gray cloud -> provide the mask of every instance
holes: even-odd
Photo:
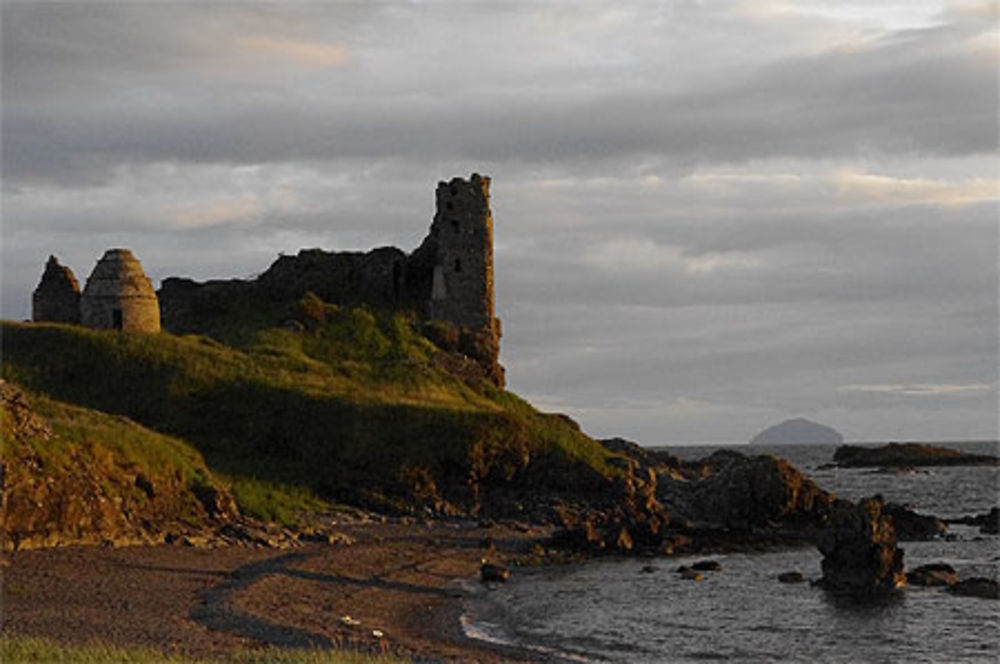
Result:
[[[205,278],[252,275],[278,255],[307,246],[352,250],[391,243],[409,250],[421,241],[432,215],[436,180],[477,170],[494,176],[498,304],[506,333],[503,353],[513,387],[544,404],[569,411],[595,434],[628,434],[645,441],[744,440],[781,417],[813,415],[860,438],[996,436],[997,214],[997,45],[994,14],[943,5],[937,14],[902,3],[674,3],[557,4],[218,4],[211,9],[178,3],[3,3],[3,308],[5,317],[23,318],[46,256],[54,250],[84,278],[106,246],[132,246],[155,281],[174,274]],[[929,384],[923,392],[894,387]]]

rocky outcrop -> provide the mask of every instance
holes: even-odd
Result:
[[[836,465],[847,468],[858,467],[910,467],[966,465],[995,465],[999,462],[997,456],[965,453],[954,449],[915,443],[890,443],[876,448],[845,445],[836,450],[833,459]]]
[[[958,582],[948,588],[955,594],[960,596],[977,597],[985,599],[1000,599],[1000,584],[997,580],[983,577],[975,577]]]
[[[147,471],[92,441],[61,435],[36,413],[23,392],[0,380],[0,412],[3,427],[4,455],[0,465],[2,492],[0,499],[0,548],[5,550],[85,544],[109,544],[118,545],[162,542],[169,531],[184,533],[205,529],[235,516],[235,505],[225,488],[213,485],[207,473],[197,484],[186,478],[178,470],[167,465]],[[106,426],[119,427],[123,433],[137,425],[107,415]]]
[[[919,514],[906,506],[894,503],[886,503],[881,513],[892,518],[898,541],[925,541],[934,539],[946,533],[948,528],[943,521],[933,516]]]
[[[800,445],[841,445],[843,441],[843,436],[833,428],[802,418],[796,418],[785,421],[761,431],[750,441],[750,445],[761,446]]]
[[[657,495],[667,511],[694,523],[712,523],[739,530],[786,527],[800,529],[822,527],[829,509],[832,497],[785,460],[769,455],[748,457],[730,451],[726,456],[726,462],[718,472],[693,482],[662,482]]]
[[[869,594],[883,592],[905,585],[906,579],[903,570],[903,551],[896,546],[896,534],[891,519],[882,514],[884,503],[876,497],[861,500],[856,504],[838,500],[831,511],[828,524],[819,541],[818,547],[823,555],[822,566],[823,576],[820,585],[830,590],[861,594]]]
[[[950,565],[943,563],[931,563],[919,567],[911,571],[906,573],[907,583],[912,586],[952,586],[960,581],[958,573]]]
[[[651,471],[658,476],[666,475],[678,479],[683,479],[687,475],[686,464],[678,458],[666,452],[644,448],[636,443],[619,437],[598,440],[606,449],[621,455],[625,458],[619,459],[621,468],[627,466],[629,461],[634,462],[636,470],[641,473],[647,473]]]
[[[945,520],[946,523],[953,524],[960,524],[980,527],[980,532],[984,534],[996,534],[1000,533],[1000,508],[993,507],[988,513]]]

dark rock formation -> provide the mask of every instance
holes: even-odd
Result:
[[[842,435],[833,428],[813,422],[803,418],[794,418],[768,428],[754,436],[749,444],[770,446],[783,445],[840,445],[844,442]]]
[[[959,582],[959,576],[955,570],[951,566],[944,563],[930,563],[932,564],[923,565],[911,571],[906,573],[907,584],[915,586],[951,586]]]
[[[946,533],[948,528],[943,521],[933,516],[919,514],[906,506],[894,503],[888,503],[883,506],[882,514],[892,518],[898,541],[924,541],[934,539]]]
[[[719,571],[722,569],[721,564],[714,560],[702,560],[691,565],[691,568],[697,571]]]
[[[995,465],[999,462],[997,456],[965,453],[954,449],[915,443],[891,443],[877,448],[844,445],[836,450],[833,460],[839,467],[910,467],[964,465]]]
[[[55,256],[50,255],[40,282],[33,293],[32,300],[32,321],[39,322],[80,323],[80,287],[71,269],[61,265]]]
[[[731,529],[774,528],[783,525],[795,528],[820,527],[825,520],[832,498],[785,460],[772,456],[736,457],[729,453],[726,465],[718,472],[695,482],[665,482],[658,496],[668,511],[694,522],[716,523]]]
[[[698,581],[702,581],[705,576],[692,568],[682,566],[676,570],[679,575],[682,579]]]
[[[903,551],[897,548],[895,531],[891,519],[881,514],[884,504],[879,498],[868,498],[853,504],[847,501],[838,500],[831,511],[828,525],[819,540],[818,547],[824,557],[822,561],[823,578],[820,585],[831,590],[862,594],[883,592],[904,585],[906,581],[903,569]]]
[[[1000,599],[1000,583],[996,580],[983,577],[975,577],[958,582],[948,588],[957,595],[982,598],[987,599]]]
[[[484,562],[481,566],[480,571],[481,580],[485,583],[490,582],[505,582],[510,578],[511,574],[510,570],[503,566]]]
[[[621,454],[626,458],[621,461],[627,466],[627,460],[633,461],[638,472],[643,473],[651,471],[658,475],[666,475],[680,479],[684,477],[685,463],[676,457],[666,452],[644,448],[636,443],[619,437],[598,440],[607,450]]]
[[[984,534],[996,534],[1000,533],[1000,508],[994,507],[988,513],[977,515],[945,520],[945,522],[951,524],[958,524],[980,526],[980,532]]]

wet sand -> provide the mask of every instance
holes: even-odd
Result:
[[[138,645],[200,657],[218,657],[261,646],[341,648],[386,652],[424,661],[467,662],[539,661],[537,655],[465,638],[460,626],[464,598],[470,591],[455,580],[476,578],[481,558],[503,562],[529,547],[541,533],[496,527],[487,530],[471,524],[439,523],[430,524],[355,524],[336,529],[355,538],[355,544],[309,544],[285,550],[228,547],[204,549],[170,545],[113,549],[85,547],[16,552],[5,556],[2,589],[2,629],[5,633],[47,637],[61,642],[82,643],[96,640],[123,646]],[[483,540],[489,535],[496,549]]]

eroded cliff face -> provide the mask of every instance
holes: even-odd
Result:
[[[119,545],[161,542],[167,533],[198,528],[235,517],[236,507],[224,487],[214,485],[207,471],[199,478],[191,478],[180,468],[163,463],[153,471],[98,443],[82,426],[76,436],[61,433],[35,411],[25,394],[12,385],[0,380],[0,412],[2,416],[3,456],[0,466],[0,546],[4,551],[77,544],[110,544]],[[136,423],[100,414],[101,426],[124,429],[139,428]]]

